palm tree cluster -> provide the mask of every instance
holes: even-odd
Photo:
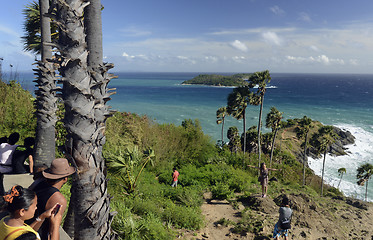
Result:
[[[100,0],[92,0],[88,2],[83,0],[40,0],[27,5],[24,11],[25,17],[25,31],[27,36],[23,37],[26,50],[42,55],[37,64],[36,74],[37,78],[36,102],[35,100],[37,123],[35,155],[36,170],[39,171],[48,166],[55,157],[55,139],[54,135],[56,122],[57,101],[63,101],[65,110],[64,122],[67,133],[65,148],[65,155],[78,170],[78,176],[74,178],[72,192],[70,208],[74,210],[74,221],[64,221],[70,223],[74,223],[75,232],[74,239],[110,239],[112,236],[110,228],[110,223],[113,216],[110,212],[110,199],[107,193],[107,186],[105,162],[102,153],[102,147],[105,142],[104,136],[106,119],[114,113],[106,103],[113,93],[106,87],[113,76],[107,72],[114,64],[103,64],[102,33],[102,25],[101,16],[102,6]],[[57,79],[56,75],[57,68],[62,78]],[[57,86],[57,82],[61,84],[62,88]],[[74,232],[68,231],[69,235]]]

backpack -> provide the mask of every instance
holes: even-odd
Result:
[[[285,230],[287,229],[291,229],[291,219],[285,219],[279,222],[280,224],[279,228]]]

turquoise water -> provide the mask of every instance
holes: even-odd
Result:
[[[272,105],[282,112],[285,119],[300,118],[305,115],[324,124],[337,126],[351,132],[356,138],[356,143],[348,147],[349,155],[341,157],[328,156],[326,162],[326,180],[329,184],[337,186],[339,179],[337,171],[340,167],[344,167],[348,170],[343,179],[340,188],[345,194],[360,198],[364,196],[365,187],[361,187],[356,184],[356,169],[360,164],[368,162],[373,164],[373,75],[323,74],[279,74],[273,73],[271,82],[265,94],[263,116],[264,120]],[[200,73],[117,73],[118,78],[111,81],[109,88],[116,88],[116,93],[109,102],[113,109],[147,115],[159,123],[173,123],[179,126],[184,119],[199,119],[204,132],[210,136],[215,141],[221,138],[221,125],[216,125],[216,111],[219,107],[226,106],[226,98],[233,88],[183,85],[181,83],[198,75]],[[247,110],[247,127],[258,124],[259,106],[249,106]],[[322,159],[309,159],[309,164],[316,174],[321,175]],[[227,116],[225,127],[225,133],[229,126],[237,126],[242,133],[242,122]],[[373,184],[369,184],[369,200],[373,202]],[[264,127],[263,131],[270,131]],[[23,84],[30,83],[26,80]],[[27,85],[30,89],[34,86]]]
[[[274,106],[283,113],[285,119],[303,117],[304,115],[328,125],[334,125],[349,131],[357,138],[355,145],[349,146],[350,155],[342,157],[327,156],[325,177],[327,182],[332,185],[338,185],[339,178],[337,171],[340,167],[345,167],[347,171],[340,186],[341,190],[348,195],[360,198],[364,195],[365,188],[356,185],[356,168],[361,164],[366,162],[373,163],[373,75],[309,74],[271,74],[272,80],[265,95],[263,117],[269,112],[270,108]],[[198,73],[118,73],[118,78],[111,82],[110,87],[117,87],[117,93],[109,103],[114,109],[148,115],[160,123],[173,123],[179,126],[184,119],[199,119],[205,133],[211,136],[214,141],[220,139],[221,125],[216,125],[216,111],[219,107],[226,106],[226,98],[233,88],[181,85],[182,81],[190,79],[198,75]],[[257,106],[249,106],[247,110],[247,126],[257,125],[259,109]],[[321,175],[322,159],[309,159],[309,164],[316,174]],[[242,122],[227,116],[225,127],[236,126],[242,131]],[[369,190],[369,199],[373,201],[373,183]]]

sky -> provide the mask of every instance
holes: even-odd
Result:
[[[100,0],[104,7],[102,12],[104,61],[115,63],[115,72],[248,72],[262,71],[267,69],[271,72],[282,73],[373,73],[373,0],[205,0]],[[3,58],[3,71],[32,71],[35,55],[24,51],[20,36],[24,35],[22,10],[30,0],[3,1],[0,13],[0,58]]]

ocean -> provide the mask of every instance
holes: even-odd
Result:
[[[273,106],[283,113],[284,119],[300,118],[307,116],[326,125],[333,125],[349,131],[357,138],[355,144],[348,146],[348,155],[337,157],[327,156],[326,163],[325,178],[327,183],[334,186],[338,186],[339,178],[337,170],[343,166],[347,171],[343,178],[339,188],[348,196],[352,196],[360,199],[364,198],[365,188],[356,184],[356,168],[363,163],[373,163],[373,75],[341,74],[297,74],[271,73],[272,79],[267,89],[264,99],[263,119]],[[185,80],[191,79],[201,73],[126,73],[115,73],[119,77],[110,81],[109,88],[116,88],[116,93],[108,103],[115,110],[137,113],[141,115],[145,114],[159,123],[172,123],[179,126],[184,119],[198,119],[205,134],[209,135],[215,141],[221,138],[221,125],[216,125],[216,110],[220,107],[226,106],[228,94],[232,91],[232,87],[216,87],[189,85],[180,84]],[[258,124],[259,106],[249,106],[246,113],[247,121],[247,128]],[[309,165],[317,175],[321,175],[322,159],[315,159],[309,158]],[[226,117],[225,132],[231,126],[236,126],[242,134],[242,122],[230,117]],[[373,202],[373,184],[371,183],[368,190],[368,200]],[[271,130],[263,128],[264,133]],[[228,76],[234,73],[223,73]],[[227,141],[226,135],[224,140]]]

